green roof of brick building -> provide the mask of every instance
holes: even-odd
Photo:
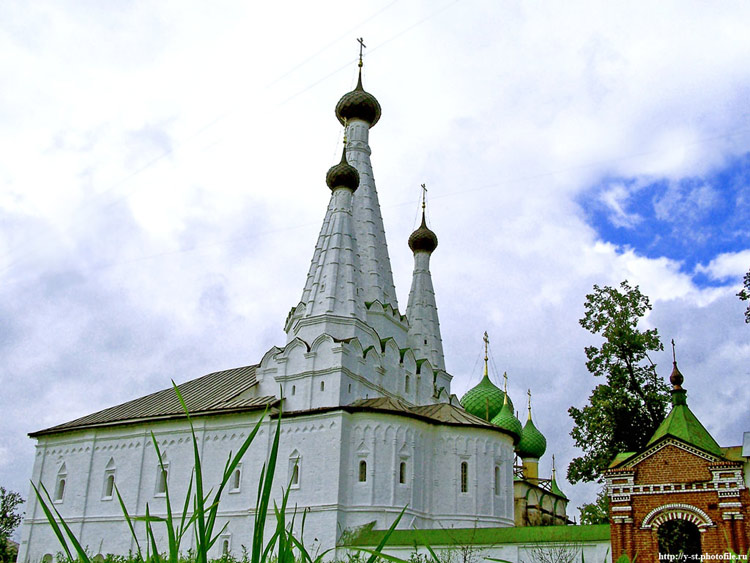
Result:
[[[669,436],[677,439],[707,452],[723,458],[724,454],[721,448],[689,408],[686,401],[686,391],[680,387],[672,391],[672,410],[657,429],[647,444],[648,447]]]

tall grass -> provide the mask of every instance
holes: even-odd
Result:
[[[181,546],[186,534],[192,531],[195,540],[191,560],[197,563],[209,563],[209,552],[226,528],[229,522],[215,532],[221,496],[234,471],[253,442],[269,412],[267,408],[234,455],[230,452],[219,484],[215,492],[205,489],[203,467],[192,419],[177,385],[172,381],[173,387],[184,411],[190,428],[193,448],[194,465],[181,513],[174,518],[169,486],[165,482],[166,517],[152,515],[147,502],[144,516],[130,516],[119,489],[115,489],[126,523],[136,546],[135,563],[182,563]],[[271,449],[259,476],[252,535],[252,546],[247,563],[320,563],[333,547],[313,557],[303,543],[304,527],[307,511],[303,512],[300,539],[294,535],[294,524],[297,516],[296,509],[291,511],[290,522],[288,500],[290,490],[289,483],[283,492],[280,506],[273,502],[273,512],[276,522],[274,532],[266,542],[264,535],[278,456],[280,431],[282,415],[279,411]],[[40,481],[38,488],[32,481],[32,487],[50,525],[64,552],[63,556],[70,562],[94,563],[84,547],[56,508],[47,490]],[[403,510],[388,531],[376,550],[372,551],[367,563],[374,563],[403,514]],[[167,548],[158,545],[154,528],[157,524],[166,526]],[[140,522],[144,523],[146,535],[145,555],[136,532],[136,525]],[[162,454],[153,431],[151,435],[161,471],[165,470]]]

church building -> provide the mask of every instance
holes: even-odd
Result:
[[[358,86],[340,99],[334,111],[346,134],[341,160],[324,177],[331,194],[300,299],[285,318],[285,342],[270,349],[254,364],[211,373],[178,385],[194,421],[208,486],[218,483],[230,450],[235,452],[267,408],[271,413],[233,476],[220,504],[218,528],[228,523],[212,555],[239,554],[242,546],[250,547],[258,480],[272,440],[278,414],[282,416],[276,488],[290,484],[289,504],[307,512],[304,536],[305,545],[326,549],[335,546],[343,534],[368,526],[386,530],[406,505],[399,528],[502,528],[517,525],[567,523],[565,496],[553,480],[539,479],[537,466],[547,444],[530,417],[522,428],[507,394],[489,381],[486,369],[484,379],[460,401],[451,393],[451,376],[446,370],[430,261],[439,241],[422,214],[421,224],[407,240],[415,261],[406,310],[399,309],[371,161],[370,132],[382,115],[377,99],[363,89],[361,56]],[[37,441],[32,481],[45,484],[57,509],[92,554],[125,554],[135,548],[114,489],[116,483],[130,515],[164,515],[166,485],[173,499],[184,499],[193,469],[193,451],[189,426],[173,389],[169,388],[29,435]],[[37,500],[30,494],[18,560],[28,563],[51,558],[60,548]],[[163,454],[163,471],[151,440],[152,431]],[[513,467],[516,453],[523,459],[523,467]]]

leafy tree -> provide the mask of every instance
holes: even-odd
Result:
[[[656,329],[640,330],[637,324],[651,307],[648,297],[641,293],[638,286],[631,287],[626,280],[618,288],[594,286],[593,293],[586,296],[584,317],[579,321],[583,328],[604,338],[601,347],[589,346],[585,348],[587,370],[597,377],[605,377],[606,381],[595,388],[589,398],[589,404],[582,409],[571,407],[568,412],[575,422],[571,435],[577,445],[585,454],[572,460],[567,475],[570,482],[601,480],[602,475],[615,455],[621,452],[642,450],[664,418],[669,399],[668,386],[657,375],[655,365],[648,356],[648,352],[664,350]]]
[[[8,549],[8,540],[21,521],[22,515],[16,512],[17,509],[24,501],[20,494],[12,491],[6,491],[5,487],[0,486],[0,562],[12,561],[11,555]]]
[[[750,300],[750,270],[745,275],[743,281],[744,285],[743,289],[736,295],[743,301],[747,301]],[[749,304],[745,314],[745,322],[750,324],[750,306]]]
[[[579,507],[580,515],[580,525],[586,525],[605,524],[609,523],[609,498],[605,486],[597,495],[596,501]]]

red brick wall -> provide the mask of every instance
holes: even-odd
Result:
[[[633,523],[612,525],[612,554],[615,561],[624,550],[632,558],[637,552],[639,561],[658,562],[657,528],[641,529],[644,518],[654,509],[671,504],[686,504],[704,511],[716,526],[704,529],[701,535],[702,553],[717,554],[725,553],[730,549],[745,554],[750,546],[750,494],[746,488],[737,496],[720,498],[717,490],[668,491],[650,494],[631,494],[630,501],[612,502],[610,517],[628,515],[632,517]],[[682,484],[710,482],[713,476],[709,468],[711,462],[673,445],[668,445],[633,467],[635,486],[675,483]],[[725,520],[723,515],[731,510],[719,508],[719,502],[738,501],[743,505],[739,510],[743,520]],[[629,506],[633,507],[629,513],[611,511],[615,507]]]

